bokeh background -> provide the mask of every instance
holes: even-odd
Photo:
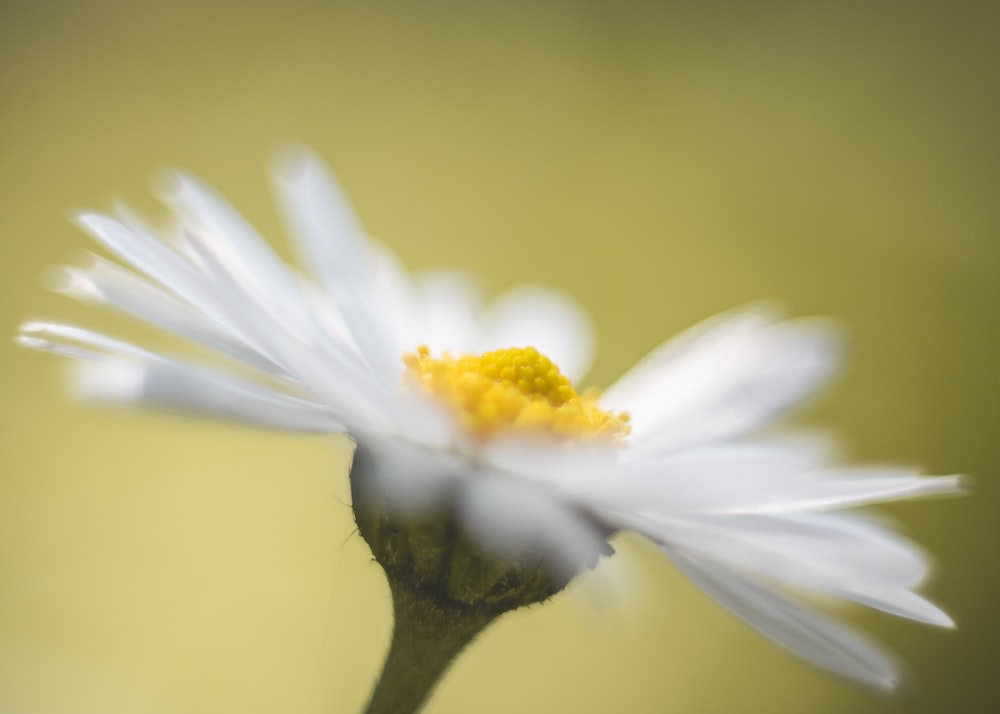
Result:
[[[154,212],[147,179],[160,166],[185,166],[217,186],[287,254],[266,181],[268,158],[287,139],[309,143],[334,166],[372,233],[392,245],[412,269],[459,265],[482,274],[491,293],[525,280],[550,282],[574,294],[594,316],[602,343],[590,382],[603,386],[663,338],[700,318],[757,297],[780,297],[795,314],[828,313],[843,317],[856,338],[852,366],[834,394],[806,418],[841,430],[857,460],[919,462],[931,473],[963,472],[977,478],[973,498],[892,506],[943,565],[930,590],[960,621],[958,632],[942,632],[862,611],[850,614],[909,661],[914,684],[894,700],[873,696],[799,664],[723,612],[640,542],[618,543],[636,561],[638,587],[624,605],[596,608],[579,586],[544,606],[507,616],[471,648],[436,693],[427,712],[998,712],[1000,496],[997,481],[1000,254],[1000,50],[995,2],[402,2],[5,0],[0,8],[0,327],[9,334],[27,317],[61,318],[138,339],[148,331],[49,294],[40,281],[47,266],[74,259],[88,244],[65,218],[74,207],[105,208],[118,196]],[[150,415],[110,413],[75,405],[64,393],[59,362],[6,343],[0,349],[0,710],[11,714],[356,712],[365,699],[391,631],[387,588],[353,527],[347,501],[344,443]]]

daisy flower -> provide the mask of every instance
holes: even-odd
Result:
[[[804,604],[817,596],[846,600],[931,625],[953,627],[950,617],[916,592],[930,570],[923,551],[879,520],[850,508],[961,490],[958,477],[922,477],[907,469],[848,467],[833,462],[826,440],[812,434],[774,429],[780,418],[826,385],[841,361],[839,330],[827,319],[784,319],[771,306],[750,306],[709,319],[659,347],[604,392],[576,390],[594,351],[589,323],[572,301],[553,289],[523,285],[484,305],[474,279],[458,271],[409,275],[389,250],[367,237],[335,181],[316,158],[300,150],[285,157],[274,174],[277,196],[307,274],[285,265],[235,209],[193,177],[172,175],[161,193],[177,221],[161,235],[123,208],[114,217],[81,212],[77,224],[120,262],[93,256],[89,265],[63,269],[56,287],[74,298],[108,306],[202,346],[215,357],[197,361],[168,356],[81,327],[33,321],[21,327],[20,344],[76,358],[75,382],[83,396],[99,401],[188,412],[282,430],[348,434],[357,446],[350,479],[358,527],[389,577],[396,609],[395,639],[369,711],[416,711],[458,650],[500,613],[549,598],[577,574],[612,552],[607,538],[625,530],[645,537],[706,593],[772,641],[817,666],[875,688],[891,688],[900,680],[894,660],[865,636]]]

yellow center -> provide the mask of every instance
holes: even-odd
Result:
[[[565,441],[596,440],[623,441],[629,432],[628,415],[623,412],[617,414],[601,410],[597,404],[598,392],[591,390],[579,395],[571,383],[548,358],[532,347],[501,349],[478,356],[463,356],[456,359],[447,354],[440,358],[431,357],[428,347],[421,346],[416,353],[407,353],[403,359],[410,375],[428,392],[452,407],[464,425],[474,434],[481,437],[503,432],[550,435]]]

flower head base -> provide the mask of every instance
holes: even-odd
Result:
[[[523,435],[539,434],[569,442],[601,440],[621,443],[630,431],[628,413],[604,411],[598,405],[599,394],[593,389],[580,395],[552,361],[533,347],[499,349],[476,356],[470,355],[454,358],[447,354],[440,358],[431,357],[428,347],[422,345],[416,353],[407,353],[404,358],[409,374],[429,393],[452,407],[465,427],[479,438],[502,432],[513,432]]]

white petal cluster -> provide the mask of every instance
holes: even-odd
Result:
[[[519,287],[484,305],[474,279],[456,271],[409,276],[392,253],[366,236],[340,189],[318,160],[302,151],[286,157],[274,174],[279,201],[308,277],[284,264],[246,221],[219,196],[190,176],[173,175],[161,191],[178,222],[159,234],[122,208],[115,217],[91,213],[77,215],[78,225],[122,263],[94,255],[87,267],[63,269],[56,286],[71,297],[111,307],[209,349],[215,360],[196,362],[162,355],[79,327],[46,322],[26,323],[18,339],[24,345],[78,358],[77,384],[85,398],[185,411],[277,429],[349,434],[378,454],[383,486],[399,502],[417,506],[448,500],[471,536],[504,553],[531,546],[550,555],[553,567],[578,568],[612,531],[632,531],[646,537],[714,599],[774,641],[814,664],[865,684],[887,689],[899,681],[895,663],[866,637],[796,601],[797,594],[832,596],[929,624],[951,627],[950,617],[915,592],[930,570],[923,551],[879,520],[846,508],[961,490],[957,477],[926,478],[906,469],[848,468],[833,463],[827,441],[814,435],[773,431],[774,422],[826,385],[841,361],[837,326],[822,319],[784,320],[768,306],[754,306],[712,318],[659,347],[602,394],[601,407],[630,413],[632,432],[625,445],[594,452],[510,441],[472,442],[445,410],[403,386],[401,356],[421,345],[458,355],[512,346],[534,345],[574,380],[586,373],[594,348],[590,324],[571,300],[545,287]]]

